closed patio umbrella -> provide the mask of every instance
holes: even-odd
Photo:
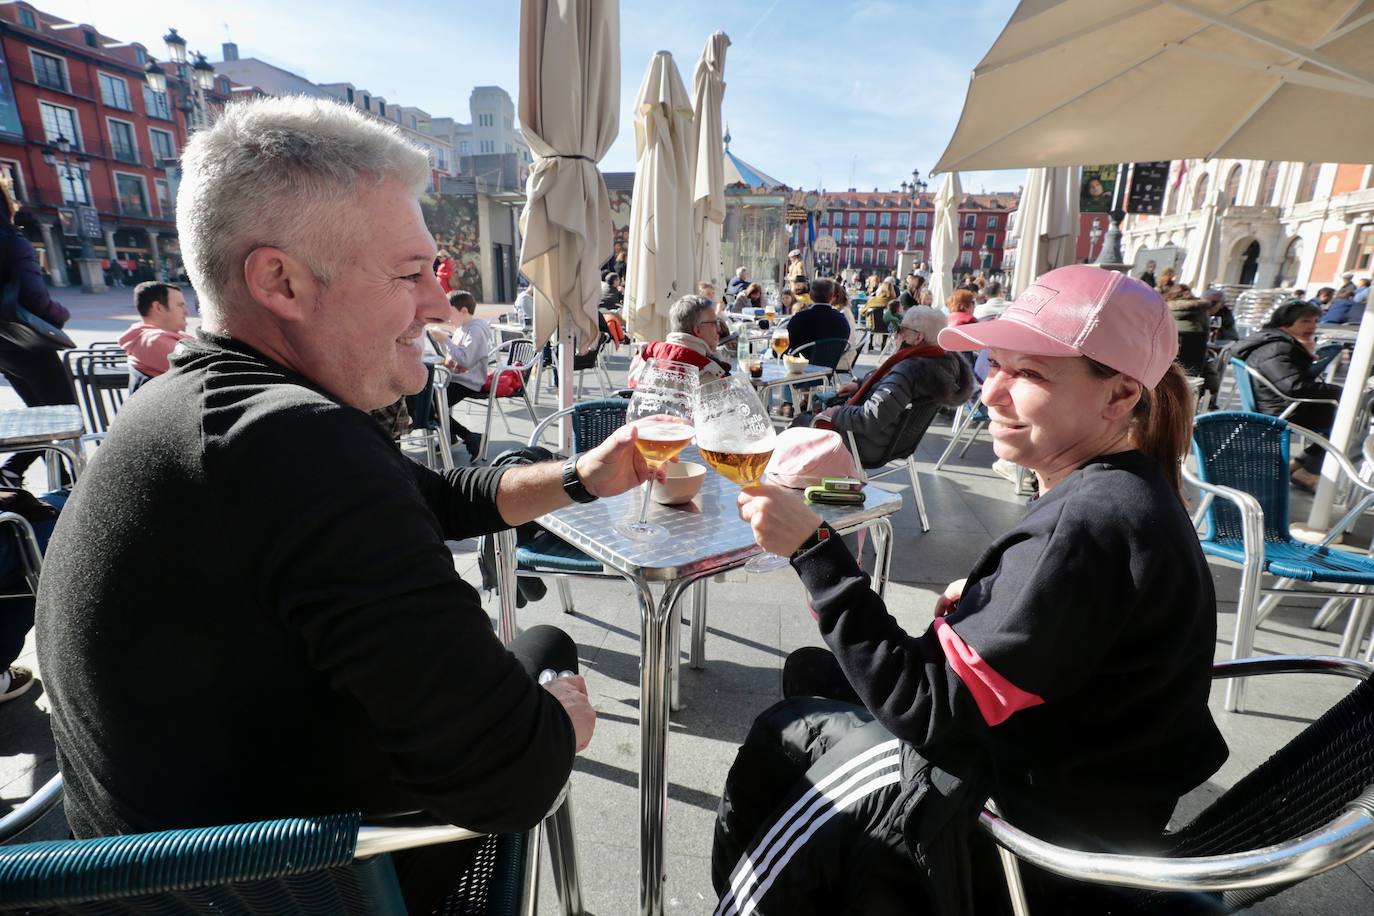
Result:
[[[932,255],[930,281],[933,305],[937,308],[944,308],[954,288],[953,273],[958,257],[959,249],[958,206],[964,196],[957,172],[950,172],[936,197],[931,251]]]
[[[1017,209],[1015,227],[1017,261],[1011,285],[1011,297],[1018,295],[1037,277],[1049,271],[1075,262],[1079,217],[1077,194],[1076,170],[1070,167],[1028,169],[1027,180]]]
[[[1213,157],[1358,163],[1374,161],[1374,74],[1368,50],[1374,42],[1374,16],[1369,3],[1346,0],[1289,0],[1259,3],[1234,0],[1022,0],[996,42],[974,71],[958,127],[935,170],[1004,168]],[[1374,361],[1374,311],[1365,312],[1331,437],[1336,447],[1349,452],[1364,382]],[[1328,460],[1309,521],[1317,529],[1329,525],[1336,467]]]
[[[666,336],[668,311],[677,299],[694,291],[696,269],[692,243],[692,192],[689,151],[692,135],[692,105],[670,52],[656,51],[645,74],[635,105],[636,165],[628,240],[625,306],[628,329],[639,340],[662,340]]]
[[[1216,278],[1220,262],[1220,233],[1217,216],[1219,192],[1214,192],[1202,214],[1202,223],[1192,235],[1183,266],[1182,281],[1191,287],[1196,294],[1201,295],[1206,289],[1209,282]]]
[[[729,38],[723,31],[717,31],[708,38],[694,73],[692,97],[693,119],[692,166],[692,228],[697,281],[713,283],[720,295],[724,295],[721,259],[721,241],[725,210],[723,140],[721,108],[725,86],[723,75]]]
[[[597,306],[600,296],[600,266],[611,254],[613,234],[607,190],[597,165],[618,134],[619,74],[619,10],[617,0],[521,0],[519,116],[525,138],[534,157],[526,187],[526,203],[519,220],[523,240],[519,265],[535,290],[534,330],[537,344],[544,344],[558,328],[563,330],[562,364],[559,376],[561,406],[571,406],[573,334],[580,349],[588,349],[598,341]]]

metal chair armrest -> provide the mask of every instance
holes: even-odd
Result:
[[[1328,546],[1342,534],[1374,504],[1374,484],[1362,478],[1354,464],[1326,438],[1306,428],[1289,421],[1289,430],[1324,448],[1327,455],[1336,461],[1347,478],[1357,487],[1365,491],[1365,496],[1350,509],[1330,530],[1325,538],[1320,542],[1320,546]]]
[[[575,410],[575,406],[561,409],[543,418],[534,428],[527,442],[527,447],[532,448],[537,446],[544,431],[550,426],[571,414]]]
[[[360,826],[354,857],[363,858],[395,851],[477,838],[488,835],[486,833],[437,822],[426,812],[404,812],[399,814],[373,820]],[[565,803],[570,786],[565,783],[544,817],[552,816]]]
[[[6,843],[18,836],[38,822],[61,802],[63,795],[63,777],[59,774],[52,777],[29,798],[0,820],[0,843]]]
[[[1257,499],[1245,492],[1232,488],[1206,482],[1197,477],[1187,466],[1182,465],[1182,474],[1185,480],[1205,493],[1224,498],[1236,504],[1242,514],[1243,538],[1248,550],[1252,545],[1262,546],[1263,530],[1263,512]]]

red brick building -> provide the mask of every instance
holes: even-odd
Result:
[[[899,252],[912,250],[917,261],[930,261],[935,209],[933,191],[914,196],[901,191],[858,192],[852,189],[844,192],[825,192],[820,195],[826,207],[816,219],[816,235],[829,234],[839,245],[837,269],[853,267],[866,272],[896,270]],[[1018,198],[1014,193],[966,194],[959,206],[959,255],[955,269],[976,273],[981,269],[996,271],[1001,268],[1008,215],[1016,209]],[[806,229],[804,225],[793,227],[793,246],[801,247]]]
[[[16,221],[35,246],[54,286],[80,283],[77,265],[82,253],[80,207],[93,207],[99,222],[99,236],[90,239],[96,259],[136,263],[136,276],[175,275],[180,268],[174,213],[178,160],[190,126],[206,125],[235,90],[227,79],[215,77],[210,90],[195,90],[192,64],[162,63],[171,83],[168,92],[154,93],[148,88],[144,69],[150,57],[144,45],[117,41],[85,25],[71,23],[22,2],[0,6],[0,44],[5,72],[0,73],[0,168],[7,172],[24,209]],[[68,145],[66,156],[59,154],[60,140]]]

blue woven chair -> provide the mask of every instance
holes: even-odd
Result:
[[[527,911],[534,894],[539,832],[485,836],[449,825],[363,825],[357,813],[323,817],[293,818],[244,824],[163,831],[157,833],[0,846],[0,913],[85,914],[301,914],[307,916],[403,916],[407,913],[389,852],[482,837],[481,851],[436,912],[446,914],[519,914]],[[61,777],[56,777],[0,825],[0,843],[29,827],[61,799]],[[567,882],[556,850],[553,869],[565,914],[581,914],[580,891]]]
[[[1358,596],[1370,596],[1374,581],[1374,557],[1330,546],[1374,501],[1374,486],[1360,479],[1353,465],[1324,438],[1279,418],[1256,413],[1227,411],[1200,415],[1194,423],[1193,443],[1197,474],[1184,467],[1184,477],[1206,494],[1198,514],[1204,523],[1200,545],[1206,554],[1242,564],[1232,658],[1242,658],[1251,655],[1258,622],[1285,596],[1333,597],[1330,589],[1290,587],[1295,583],[1333,586]],[[1326,448],[1363,496],[1319,545],[1298,542],[1289,532],[1289,474],[1290,438],[1296,433]],[[1338,654],[1349,655],[1359,648],[1365,614],[1358,608],[1352,613]],[[1224,705],[1230,711],[1244,711],[1244,678],[1230,680]],[[1274,588],[1262,588],[1261,577],[1267,573],[1281,579]],[[1260,606],[1260,593],[1274,596]]]
[[[1262,385],[1266,390],[1288,402],[1279,416],[1286,419],[1300,404],[1309,403],[1336,406],[1338,402],[1330,399],[1296,398],[1283,393],[1264,375],[1241,360],[1233,357],[1230,361],[1233,369],[1235,390],[1240,399],[1242,410],[1250,412],[1259,412],[1255,384]]]

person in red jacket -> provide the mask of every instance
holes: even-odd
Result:
[[[646,344],[632,360],[629,376],[632,388],[644,364],[651,359],[665,359],[697,366],[702,383],[729,375],[729,364],[714,354],[720,342],[719,326],[715,314],[715,304],[703,296],[689,295],[680,298],[670,309],[670,325],[673,329],[664,341],[654,341]]]
[[[443,251],[438,258],[435,273],[441,287],[445,294],[453,291],[451,282],[455,267],[454,260],[451,255]]]

